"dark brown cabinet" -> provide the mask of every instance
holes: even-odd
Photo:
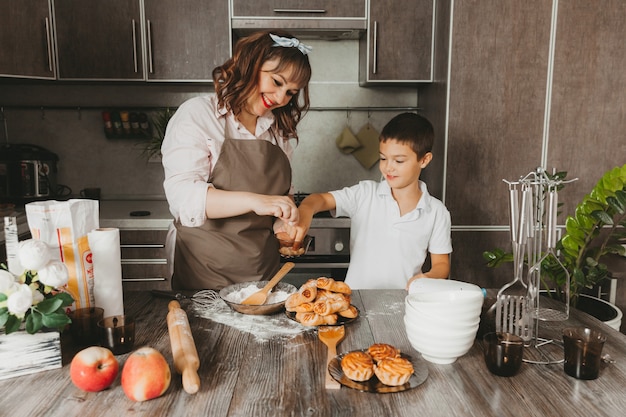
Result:
[[[56,42],[58,62],[58,79],[69,80],[143,80],[145,75],[142,57],[141,14],[139,0],[54,0]]]
[[[435,0],[407,0],[403,1],[383,0],[370,0],[369,5],[369,15],[367,36],[361,39],[359,47],[360,55],[360,70],[359,79],[362,84],[431,82],[433,78],[432,74],[434,27]]]
[[[0,0],[0,76],[42,79],[55,79],[52,22],[49,0],[31,0],[27,2],[12,0]]]
[[[358,17],[365,18],[365,0],[345,0],[341,1],[331,0],[259,0],[255,1],[243,0],[233,0],[233,17],[301,17],[316,19],[323,18],[346,17]]]
[[[231,45],[228,21],[228,0],[144,0],[146,45],[147,81],[212,81],[212,69],[229,59]]]
[[[58,62],[58,78],[62,80],[157,81],[212,81],[211,73],[214,67],[223,63],[230,55],[231,40],[228,22],[228,0],[221,0],[56,0],[54,4]]]
[[[125,290],[137,290],[156,289],[167,290],[171,289],[169,270],[165,248],[167,230],[131,229],[120,229],[121,260],[122,266],[122,282]]]

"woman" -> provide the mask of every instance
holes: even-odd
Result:
[[[278,242],[273,233],[285,230],[285,224],[298,222],[298,211],[290,195],[292,147],[288,140],[297,138],[296,126],[309,106],[308,83],[312,74],[307,54],[312,50],[284,31],[258,32],[236,43],[233,57],[213,71],[215,93],[191,99],[181,105],[168,124],[162,150],[165,175],[164,187],[176,230],[172,287],[176,289],[220,289],[233,283],[268,279],[279,267]]]

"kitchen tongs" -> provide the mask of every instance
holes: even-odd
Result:
[[[522,201],[520,207],[519,203],[518,190],[515,184],[510,184],[509,192],[510,196],[510,226],[512,245],[514,273],[514,280],[504,285],[498,292],[496,300],[496,315],[495,319],[496,331],[511,333],[529,339],[530,322],[526,302],[527,286],[522,280],[524,265],[525,246],[528,235],[533,232],[529,229],[532,225],[532,187],[524,184],[521,189]]]

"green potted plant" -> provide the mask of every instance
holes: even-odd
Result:
[[[143,148],[142,155],[148,160],[161,155],[161,148],[163,140],[165,136],[166,128],[169,121],[175,112],[168,107],[156,113],[152,119],[152,123],[154,130],[152,137],[146,141],[142,143]]]
[[[571,306],[577,306],[581,295],[585,290],[593,287],[609,277],[610,272],[603,260],[605,256],[613,255],[626,256],[626,177],[626,164],[607,171],[592,189],[576,207],[574,215],[568,216],[565,223],[565,232],[557,243],[556,248],[560,254],[560,261],[570,275],[570,293],[569,302]],[[551,257],[546,257],[541,265],[541,279],[544,289],[550,290],[554,287],[549,284],[555,282],[557,287],[565,285],[566,275],[562,267]],[[499,249],[482,253],[489,267],[497,267],[503,263],[512,261],[512,254]]]

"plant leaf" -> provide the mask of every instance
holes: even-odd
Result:
[[[3,308],[1,309],[0,310],[0,328],[4,327],[9,317],[9,313],[7,308]]]
[[[72,323],[68,316],[65,313],[57,312],[50,314],[44,315],[42,318],[43,325],[49,328],[61,328],[66,325]]]
[[[18,330],[21,324],[21,320],[20,320],[15,316],[11,314],[9,314],[9,316],[5,324],[5,330],[6,334],[9,334]]]
[[[46,314],[52,313],[58,310],[63,304],[63,300],[56,296],[43,300],[35,306],[35,309],[45,315]]]
[[[55,298],[61,299],[62,302],[61,307],[66,307],[71,305],[74,301],[73,297],[68,293],[64,292],[59,292],[61,293],[57,293],[54,297]]]
[[[29,334],[33,334],[41,330],[42,326],[42,316],[38,311],[34,311],[27,317],[26,322],[26,330]]]

